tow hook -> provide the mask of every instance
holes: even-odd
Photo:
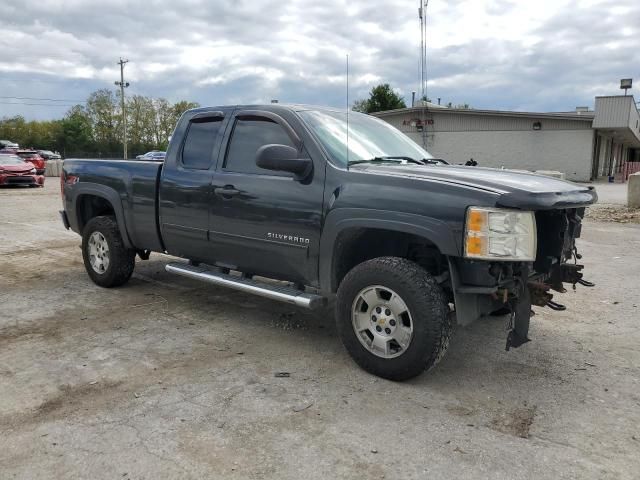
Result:
[[[562,311],[566,310],[566,306],[563,305],[552,300],[554,296],[548,291],[552,289],[562,292],[560,293],[567,291],[563,288],[562,290],[558,290],[551,285],[539,282],[528,282],[528,286],[530,291],[532,305],[541,306],[547,306],[552,309],[558,311]]]
[[[531,296],[531,304],[534,305],[543,307],[548,305],[548,303],[552,301],[553,295],[549,291],[553,286],[544,283],[538,282],[528,282],[528,286]]]
[[[545,305],[552,309],[558,311],[562,311],[566,310],[566,306],[559,303],[555,302],[549,299]]]
[[[595,283],[584,280],[582,271],[585,265],[577,264],[563,264],[560,269],[557,269],[552,276],[551,283],[554,289],[558,291],[563,291],[562,283],[569,283],[573,285],[574,291],[577,283],[587,287],[594,287]]]

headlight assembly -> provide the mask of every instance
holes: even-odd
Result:
[[[467,209],[465,228],[465,246],[464,253],[466,258],[489,260],[529,261],[534,261],[536,254],[536,226],[534,212],[494,208],[478,207],[471,207]]]

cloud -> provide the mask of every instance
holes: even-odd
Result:
[[[170,0],[93,2],[76,0],[5,0],[2,5],[4,21],[0,43],[0,96],[69,99],[83,99],[96,88],[111,88],[120,75],[116,62],[120,56],[130,59],[125,70],[131,93],[216,104],[268,102],[274,98],[289,102],[346,105],[346,53],[350,56],[350,99],[363,98],[376,83],[388,82],[410,102],[411,91],[419,90],[419,27],[416,1],[326,0],[322,2],[262,0]],[[640,4],[635,0],[546,0],[534,2],[461,0],[444,2],[431,0],[428,9],[428,95],[446,102],[467,103],[479,108],[531,110],[566,110],[593,103],[595,94],[618,94],[617,83],[621,77],[639,77],[640,54],[635,40],[640,34]],[[55,118],[64,113],[66,103],[58,102],[59,107],[6,105],[23,101],[0,98],[0,116],[20,113],[30,118]]]

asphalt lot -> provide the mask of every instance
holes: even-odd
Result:
[[[95,287],[83,270],[78,236],[64,230],[56,213],[60,206],[58,181],[49,178],[45,189],[0,189],[0,478],[114,479],[225,478],[330,479],[334,478],[601,479],[631,479],[640,476],[640,352],[638,272],[640,268],[640,225],[586,222],[579,246],[595,289],[580,288],[555,298],[569,307],[563,313],[537,308],[530,334],[532,343],[505,353],[504,318],[493,318],[457,330],[448,354],[434,372],[405,383],[388,382],[361,371],[349,358],[336,336],[331,310],[314,313],[167,274],[163,270],[170,257],[154,254],[149,262],[138,262],[134,276],[127,286],[110,290]],[[290,377],[275,377],[277,372],[290,372]]]

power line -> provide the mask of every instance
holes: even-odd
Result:
[[[0,102],[0,104],[8,105],[23,106],[37,106],[58,107],[72,107],[78,104],[62,104],[40,103],[27,103],[5,102]]]
[[[56,99],[48,98],[28,97],[6,96],[0,96],[1,99],[5,99],[28,100],[48,101],[59,102],[67,102],[86,103],[86,101],[77,100],[69,99]]]

